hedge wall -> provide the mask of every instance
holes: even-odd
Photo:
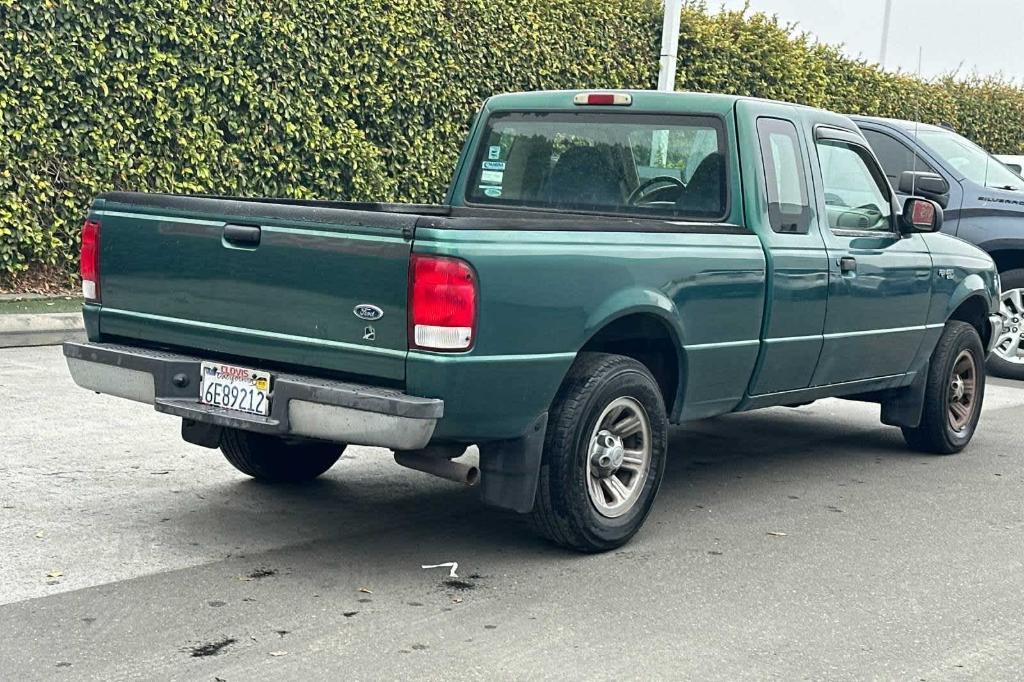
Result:
[[[441,198],[469,118],[485,97],[499,91],[581,87],[652,87],[656,82],[661,9],[658,0],[223,0],[0,0],[0,284],[12,285],[28,270],[46,270],[70,279],[75,266],[77,230],[93,195],[109,189],[351,199],[435,201]],[[844,58],[835,48],[815,44],[768,16],[746,13],[706,14],[699,5],[684,10],[678,88],[767,96],[837,109],[948,122],[997,152],[1024,150],[1024,91],[1000,82],[945,79],[930,84]]]

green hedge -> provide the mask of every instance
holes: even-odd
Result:
[[[0,283],[12,284],[29,269],[73,273],[78,228],[93,195],[109,189],[351,199],[436,201],[442,196],[470,116],[486,96],[502,91],[582,87],[653,87],[656,81],[661,2],[649,0],[317,0],[0,0]],[[751,13],[705,14],[701,7],[689,7],[683,17],[678,88],[776,97],[835,109],[948,122],[995,151],[1014,152],[1024,150],[1024,92],[1002,82],[942,80],[929,84],[848,59],[833,48],[814,44],[771,18]]]

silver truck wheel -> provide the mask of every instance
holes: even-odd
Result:
[[[628,512],[636,503],[640,496],[651,462],[652,437],[650,420],[642,405],[632,397],[620,397],[607,406],[600,415],[591,435],[589,452],[590,468],[588,480],[588,491],[591,501],[600,515],[610,518],[615,518]]]
[[[1024,289],[1012,289],[1002,293],[1000,311],[1004,326],[1003,332],[996,341],[993,350],[996,355],[1006,361],[1017,364],[1024,364]]]
[[[650,511],[662,479],[667,450],[668,420],[660,387],[646,366],[631,357],[601,353],[580,353],[550,408],[536,501],[530,518],[536,530],[559,545],[586,552],[608,551],[625,543],[638,531]]]
[[[988,363],[989,368],[994,375],[1013,379],[1024,380],[1024,268],[1005,272],[1001,276],[1004,289],[1001,295],[1000,314],[1003,324],[1003,332],[995,341]]]

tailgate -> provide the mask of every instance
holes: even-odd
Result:
[[[312,202],[269,202],[163,195],[112,195],[97,200],[92,216],[101,222],[100,263],[100,333],[217,353],[394,380],[404,379],[407,338],[406,304],[412,231],[417,215],[338,208]]]

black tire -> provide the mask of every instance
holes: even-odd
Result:
[[[987,363],[988,369],[992,375],[1015,380],[1024,380],[1024,363],[1017,363],[1011,362],[999,356],[996,352],[992,352],[989,356]],[[1014,289],[1024,289],[1024,269],[1013,269],[1000,274],[1002,288],[1004,292]],[[1012,320],[1004,319],[1004,324],[1012,324]],[[1024,318],[1019,318],[1020,324],[1024,324]]]
[[[536,501],[530,518],[533,526],[542,535],[562,546],[585,552],[606,551],[623,545],[639,530],[651,509],[663,476],[667,445],[668,422],[664,403],[658,384],[645,366],[632,358],[602,353],[582,353],[577,359],[559,390],[550,410]],[[604,409],[620,398],[628,398],[642,406],[650,427],[650,464],[644,478],[638,481],[636,501],[622,515],[610,518],[599,513],[588,492],[590,472],[590,438]]]
[[[300,482],[312,480],[324,473],[338,460],[345,449],[345,445],[310,441],[287,441],[279,437],[233,429],[225,429],[222,435],[220,449],[227,461],[242,473],[264,482]]]
[[[984,349],[977,330],[969,324],[958,321],[950,321],[946,325],[932,356],[928,371],[921,425],[915,428],[903,428],[904,439],[910,448],[923,452],[938,454],[951,454],[959,452],[969,443],[976,429],[981,412],[985,389]],[[968,416],[963,427],[958,430],[951,424],[950,412],[951,396],[954,367],[963,352],[969,353],[974,363],[975,386]]]

